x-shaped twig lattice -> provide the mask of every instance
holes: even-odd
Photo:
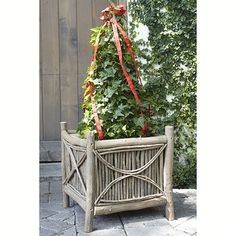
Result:
[[[112,170],[119,173],[124,174],[124,175],[115,179],[106,186],[106,187],[97,198],[95,202],[95,204],[98,204],[104,196],[109,190],[113,185],[122,180],[126,178],[132,177],[140,179],[149,183],[153,185],[162,192],[163,195],[164,193],[164,192],[157,183],[147,176],[142,175],[139,173],[141,173],[151,166],[164,150],[166,148],[167,144],[163,145],[162,145],[160,149],[158,151],[146,164],[139,168],[134,170],[126,170],[118,168],[105,160],[97,150],[94,150],[94,153],[99,160],[107,167]],[[146,197],[141,197],[144,198]]]
[[[63,182],[63,184],[67,184],[70,180],[76,171],[77,174],[83,189],[83,190],[86,195],[86,187],[84,183],[84,181],[81,174],[79,169],[83,164],[87,156],[85,150],[80,148],[79,149],[74,146],[73,146],[64,140],[63,139],[64,144],[68,151],[71,162],[73,167],[66,177]],[[76,151],[80,151],[84,152],[83,156],[81,158],[78,162],[77,164],[74,154],[72,150],[72,148],[78,150]]]

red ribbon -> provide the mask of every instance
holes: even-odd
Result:
[[[102,15],[99,19],[106,21],[103,28],[108,26],[111,21],[114,34],[114,37],[120,64],[129,86],[140,108],[141,116],[143,116],[142,105],[134,86],[134,85],[130,77],[123,64],[122,56],[122,52],[120,42],[118,31],[119,30],[123,36],[125,42],[127,46],[131,56],[135,68],[136,74],[143,89],[144,89],[139,73],[136,63],[131,43],[126,32],[122,28],[115,18],[110,12],[112,12],[116,15],[122,16],[126,13],[126,9],[122,4],[116,7],[110,6],[106,8],[102,11]],[[104,140],[104,136],[101,125],[96,109],[94,94],[95,88],[94,90],[94,85],[92,82],[88,81],[86,85],[86,90],[84,94],[84,106],[86,101],[89,94],[91,97],[92,109],[98,134],[100,140]],[[91,67],[95,65],[96,59],[96,55],[98,48],[101,33],[99,32],[97,36],[96,41],[94,45],[94,51],[91,62]],[[142,135],[146,134],[148,127],[145,121],[144,126],[141,130]],[[91,76],[93,74],[94,68],[90,72]],[[148,114],[150,115],[150,108],[149,106]]]
[[[136,61],[134,55],[134,53],[132,49],[132,45],[130,40],[127,34],[116,20],[114,17],[115,23],[122,34],[124,38],[124,40],[127,46],[131,56],[132,60],[133,61],[136,72],[136,74],[143,89],[144,89],[144,87],[141,80],[137,66]]]
[[[132,81],[130,77],[123,64],[122,57],[122,52],[120,42],[119,35],[117,29],[117,22],[113,16],[111,23],[112,21],[112,26],[114,34],[114,37],[116,44],[118,55],[121,67],[127,80],[129,86],[135,98],[139,105],[140,109],[141,111],[142,109],[142,105],[139,98]]]
[[[99,139],[102,140],[104,139],[104,135],[102,129],[100,120],[97,113],[95,100],[94,95],[94,91],[95,91],[94,87],[94,83],[93,83],[90,81],[89,80],[86,84],[86,89],[84,95],[84,103],[85,105],[88,96],[90,95],[91,99],[93,115],[95,120],[96,127],[98,132]],[[100,31],[97,36],[96,41],[94,45],[94,51],[91,62],[91,67],[95,65],[96,61],[96,56],[98,48],[100,37]],[[94,70],[94,69],[89,73],[92,75]],[[102,26],[105,27],[105,24]],[[84,110],[85,112],[85,108],[84,106]]]
[[[91,83],[91,90],[90,95],[91,97],[92,109],[94,117],[97,130],[98,131],[99,139],[102,140],[104,139],[104,136],[101,125],[96,109],[96,107],[94,95],[94,83]]]

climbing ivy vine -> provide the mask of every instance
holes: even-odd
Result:
[[[174,125],[176,134],[175,149],[174,176],[174,187],[179,188],[196,187],[196,91],[197,87],[196,80],[196,0],[131,0],[129,3],[130,25],[130,34],[131,38],[135,39],[135,45],[140,47],[136,53],[139,57],[139,64],[142,74],[142,79],[146,82],[145,87],[152,107],[151,112],[152,123],[150,129],[152,133],[163,133],[165,125]],[[149,29],[148,42],[141,39],[137,40],[138,28],[140,22]]]
[[[145,123],[149,124],[151,122],[148,113],[148,99],[145,91],[139,83],[137,78],[135,68],[130,53],[120,32],[119,33],[119,39],[122,51],[123,63],[133,82],[135,88],[142,104],[142,108],[143,114],[141,115],[140,108],[132,93],[120,64],[117,52],[116,43],[114,39],[114,33],[112,29],[112,25],[108,24],[106,28],[100,27],[92,28],[91,42],[94,47],[98,34],[101,34],[99,45],[97,52],[95,68],[89,67],[88,70],[88,76],[84,81],[83,89],[90,89],[87,85],[88,81],[94,84],[95,90],[96,111],[100,119],[105,139],[124,138],[146,136],[142,131]],[[78,127],[77,131],[82,138],[84,138],[88,131],[94,131],[98,140],[98,136],[92,107],[91,96],[88,96],[83,105],[84,111],[84,116]],[[125,16],[114,15],[114,13],[109,13],[113,15],[125,31],[128,31]],[[137,51],[134,47],[133,51]]]

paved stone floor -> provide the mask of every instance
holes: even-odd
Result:
[[[166,220],[163,214],[163,208],[153,208],[104,216],[95,216],[93,225],[94,231],[88,234],[83,232],[84,224],[84,211],[76,204],[72,202],[71,207],[64,209],[62,206],[62,195],[60,175],[57,175],[60,169],[58,165],[53,166],[53,169],[57,168],[58,172],[50,172],[50,167],[45,165],[40,167],[40,236],[51,236],[55,235],[76,236],[92,235],[97,236],[178,236],[197,235],[196,220],[196,190],[185,189],[179,190],[174,190],[175,210],[176,220],[170,222]],[[51,175],[47,172],[53,173]]]

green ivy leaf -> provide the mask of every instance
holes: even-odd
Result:
[[[140,127],[143,128],[145,120],[144,117],[140,117],[135,119],[135,124]]]
[[[116,110],[115,111],[114,116],[113,114],[114,119],[117,119],[118,117],[122,117],[125,115],[121,112],[122,111],[118,109]]]
[[[111,98],[116,91],[116,89],[110,88],[109,87],[106,91],[107,98]]]

